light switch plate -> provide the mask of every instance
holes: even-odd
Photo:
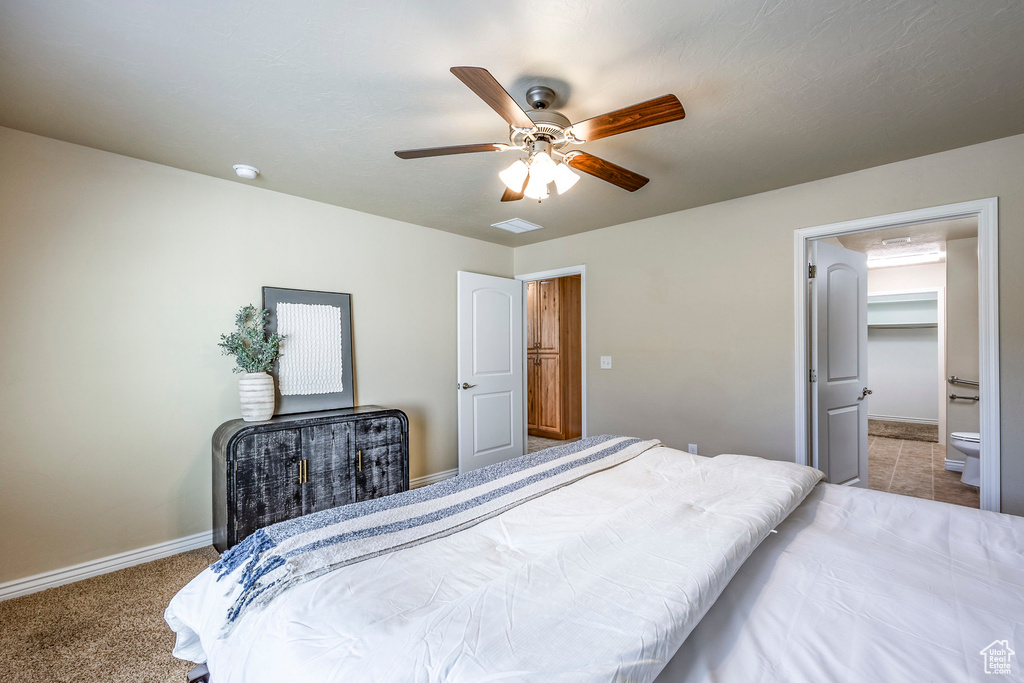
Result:
[[[600,365],[601,369],[612,369],[612,360],[611,356],[600,356]]]

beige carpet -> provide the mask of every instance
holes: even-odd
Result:
[[[162,618],[165,607],[176,592],[219,556],[214,549],[208,547],[0,603],[0,681],[15,681],[19,683],[140,682],[184,682],[186,673],[194,665],[174,659],[171,654],[174,638]]]
[[[869,419],[869,436],[875,436],[901,440],[911,440],[938,443],[938,425],[934,425]]]
[[[559,440],[532,435],[528,435],[527,452],[531,453],[551,447],[565,444],[580,440],[578,437],[566,440]]]

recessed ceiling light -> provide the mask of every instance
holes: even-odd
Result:
[[[542,226],[531,223],[520,218],[515,218],[493,224],[491,226],[514,233],[521,233],[535,230],[542,229]]]
[[[260,174],[260,170],[250,165],[241,164],[237,164],[233,166],[233,168],[238,176],[245,179],[254,179]]]
[[[877,268],[912,265],[941,262],[945,256],[943,252],[936,251],[927,253],[906,255],[885,258],[867,259],[867,268]]]

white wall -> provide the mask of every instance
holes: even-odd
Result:
[[[357,402],[402,408],[410,417],[411,475],[415,477],[456,467],[455,318],[456,271],[461,269],[510,276],[513,250],[485,242],[0,128],[0,283],[4,312],[0,363],[0,583],[203,531],[211,527],[210,438],[219,423],[239,416],[236,377],[216,346],[220,333],[230,331],[236,310],[245,303],[259,303],[262,285],[352,293]]]
[[[868,295],[884,293],[899,292],[922,289],[944,288],[946,284],[946,263],[935,263],[906,266],[868,269]]]
[[[1024,257],[1024,139],[1022,135],[528,246],[515,249],[515,272],[526,273],[579,264],[587,266],[588,428],[592,434],[615,432],[657,437],[678,448],[697,442],[703,453],[739,452],[789,460],[795,457],[793,238],[795,229],[994,196],[999,197],[1001,456],[1002,510],[1024,515],[1024,398]],[[612,370],[599,369],[600,355],[613,355]]]
[[[869,397],[869,417],[873,419],[906,421],[938,425],[940,403],[937,388],[939,375],[938,354],[938,331],[936,327],[920,328],[890,328],[868,327],[868,384],[874,393]]]
[[[868,295],[899,293],[917,290],[934,289],[939,291],[939,305],[944,309],[939,312],[939,327],[930,334],[915,330],[887,330],[869,329],[869,383],[875,393],[869,397],[870,416],[877,419],[900,417],[914,421],[936,421],[940,446],[946,443],[947,402],[944,375],[946,359],[945,345],[945,309],[946,264],[942,263],[868,269]]]

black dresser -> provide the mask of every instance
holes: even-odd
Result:
[[[408,462],[408,419],[402,411],[374,406],[361,407],[275,417],[265,422],[248,422],[238,419],[223,423],[213,435],[213,511],[214,547],[223,553],[259,528],[314,512],[407,490],[409,485]]]

